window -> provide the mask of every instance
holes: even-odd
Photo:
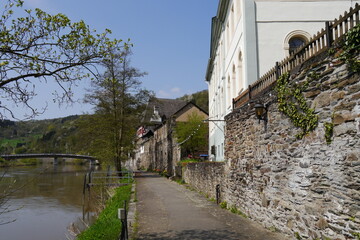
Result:
[[[236,95],[239,96],[244,87],[243,78],[243,64],[242,53],[240,50],[238,57],[237,74],[237,78],[238,86],[237,91],[238,91]]]
[[[235,18],[234,7],[234,3],[231,7],[230,18],[230,24],[231,28],[230,26],[231,34],[231,38],[232,38],[234,34],[235,24]]]
[[[294,53],[296,49],[305,44],[306,44],[307,41],[304,38],[300,37],[294,37],[289,40],[289,54],[293,54]]]
[[[236,95],[237,82],[236,84],[236,69],[235,64],[233,64],[232,71],[232,98],[238,97]]]
[[[231,89],[231,85],[230,76],[228,76],[227,83],[227,99],[231,99],[232,101]],[[232,102],[231,100],[230,103],[228,103],[229,106]]]
[[[285,55],[287,56],[292,54],[297,48],[304,44],[308,43],[308,42],[310,38],[310,34],[304,31],[300,30],[296,30],[291,32],[285,37],[284,42]]]

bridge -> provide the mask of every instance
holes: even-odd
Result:
[[[18,154],[4,155],[0,155],[0,157],[5,159],[6,160],[22,159],[27,158],[54,158],[54,165],[58,164],[58,159],[61,158],[69,158],[80,159],[84,159],[89,161],[91,165],[94,165],[96,162],[96,158],[95,158],[91,156],[84,155],[70,154],[49,153],[42,153],[36,154],[38,153],[35,153],[31,154]]]

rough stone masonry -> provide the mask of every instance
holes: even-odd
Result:
[[[314,109],[319,119],[317,128],[301,139],[296,138],[299,129],[294,126],[288,117],[278,110],[277,93],[272,89],[253,101],[226,116],[225,163],[216,165],[212,168],[198,166],[207,163],[189,164],[184,171],[184,177],[186,181],[209,196],[214,197],[216,184],[221,184],[221,199],[231,207],[235,207],[254,220],[262,223],[265,227],[278,230],[289,235],[292,239],[359,239],[360,234],[360,77],[358,73],[349,72],[346,64],[325,53],[305,63],[291,73],[291,80],[300,83],[309,80],[310,73],[317,73],[318,79],[310,82],[309,86],[303,93],[309,106]],[[253,105],[258,101],[269,104],[267,129],[265,129],[263,120],[259,123],[255,115]],[[329,122],[333,132],[327,134],[324,124]],[[330,134],[331,143],[327,143],[325,135]]]

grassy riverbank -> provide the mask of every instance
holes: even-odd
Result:
[[[41,160],[36,159],[32,158],[24,159],[13,160],[9,161],[2,158],[0,158],[0,167],[7,167],[24,166],[30,166],[35,165],[42,162],[41,161]]]
[[[121,231],[121,223],[118,217],[118,208],[122,208],[125,200],[129,202],[131,194],[131,189],[132,187],[130,183],[129,185],[118,187],[113,197],[107,201],[105,209],[100,213],[95,223],[91,225],[88,229],[81,233],[77,238],[77,240],[117,240]]]

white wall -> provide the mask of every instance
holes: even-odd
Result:
[[[283,60],[287,56],[288,52],[283,48],[286,44],[284,41],[288,34],[295,30],[301,30],[307,32],[311,36],[312,36],[325,27],[325,21],[332,21],[347,11],[359,1],[351,1],[347,0],[339,1],[326,1],[322,0],[314,1],[276,1],[272,0],[262,1],[256,0],[256,10],[258,57],[259,75],[260,77],[273,67],[275,66],[275,62]]]
[[[331,21],[337,18],[358,1],[342,0],[327,0],[302,0],[232,0],[229,5],[217,48],[216,55],[213,61],[213,71],[210,78],[209,85],[209,149],[213,145],[220,149],[217,153],[217,160],[223,160],[224,131],[224,122],[214,122],[210,120],[223,120],[226,115],[232,111],[232,99],[238,96],[260,77],[275,66],[276,61],[282,61],[288,54],[288,46],[287,37],[295,31],[303,33],[308,39],[318,31],[325,27],[325,21]]]

